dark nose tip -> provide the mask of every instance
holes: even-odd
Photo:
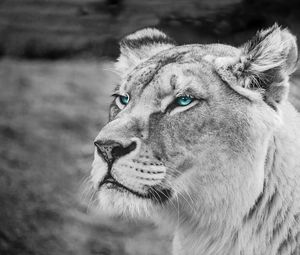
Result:
[[[136,142],[132,142],[127,146],[124,147],[123,145],[117,142],[113,141],[104,141],[98,140],[94,142],[94,143],[97,149],[98,154],[103,158],[106,162],[111,163],[117,159],[125,155],[130,153],[131,151],[135,150],[136,146]]]

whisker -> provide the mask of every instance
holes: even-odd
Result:
[[[183,194],[180,192],[178,192],[178,195],[182,195],[181,196],[186,202],[189,206],[193,212],[194,213],[195,213],[195,209],[194,208],[191,204],[189,201],[188,203],[188,201],[184,195],[185,194]]]
[[[93,189],[94,189],[91,181],[91,177],[89,176],[85,177],[84,176],[82,183],[81,183],[79,188],[80,192],[80,199],[84,201],[86,201],[88,197],[91,193]]]
[[[161,199],[160,198],[159,194],[157,193],[155,189],[150,189],[150,193],[154,196],[156,202],[160,203],[162,205],[163,204]],[[156,196],[157,194],[157,198]]]
[[[86,212],[89,213],[91,208],[94,207],[95,202],[98,202],[98,198],[99,197],[95,196],[97,192],[96,189],[92,194],[92,195],[88,203],[87,207]]]
[[[180,195],[185,201],[192,210],[194,214],[195,213],[195,209],[194,206],[191,205],[196,203],[194,201],[192,198],[189,193],[184,190],[184,193],[180,192],[175,193],[177,194],[177,203],[178,201],[178,196]],[[168,179],[167,181],[170,186],[171,184],[169,180]],[[176,169],[171,169],[176,171],[178,172],[180,172]],[[186,185],[182,185],[183,188]],[[169,174],[172,175],[172,173]],[[188,201],[189,199],[190,201],[190,202]],[[187,198],[186,196],[187,194]],[[174,190],[174,187],[173,188]]]
[[[169,171],[168,171],[168,175],[172,176],[172,177],[176,178],[181,175],[183,175],[181,174],[183,173],[178,170],[174,168],[170,167],[168,167],[168,170],[172,170],[173,171],[179,174],[180,175],[174,175],[174,173],[173,173]],[[189,182],[190,185],[193,186],[193,182],[189,179],[185,179],[185,181]]]
[[[169,202],[172,206],[172,208],[173,206],[176,211],[176,207],[175,204],[171,201],[173,200],[168,199],[170,198],[166,196],[162,191],[158,190],[157,192],[161,194],[167,198],[167,202]]]
[[[116,70],[112,68],[103,68],[104,71],[108,71],[113,73],[117,75],[118,75],[122,74]]]
[[[177,227],[180,223],[180,217],[179,206],[179,202],[177,192],[175,196],[177,203]]]

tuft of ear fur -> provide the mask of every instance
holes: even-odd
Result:
[[[136,66],[141,62],[153,56],[159,52],[170,48],[175,46],[175,42],[165,34],[157,29],[151,28],[146,28],[129,35],[122,39],[120,43],[120,51],[121,53],[115,66],[116,70],[122,75],[126,75],[128,73]]]
[[[281,77],[283,76],[291,74],[295,69],[297,61],[297,46],[295,37],[286,29],[281,30],[279,26],[277,24],[266,30],[260,31],[248,42],[242,47],[242,53],[239,64],[237,64],[235,68],[236,74],[246,77],[244,87],[260,87],[275,81],[280,82]],[[280,72],[284,72],[281,75]]]
[[[262,93],[264,99],[273,106],[287,97],[288,91],[288,82],[289,75],[295,71],[297,65],[298,53],[296,39],[287,29],[282,29],[276,24],[268,29],[260,31],[249,41],[240,48],[241,53],[238,59],[231,59],[219,61],[218,67],[224,75],[224,66],[221,65],[225,62],[229,63],[225,69],[227,70],[227,76],[229,69],[237,81],[237,84],[243,88]]]

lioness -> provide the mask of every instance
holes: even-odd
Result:
[[[116,64],[116,70],[120,73],[121,83],[115,88],[114,99],[111,105],[109,122],[104,126],[95,140],[95,153],[91,177],[101,208],[112,215],[129,215],[133,217],[145,217],[153,219],[159,224],[169,225],[174,230],[173,253],[180,255],[300,255],[300,116],[287,100],[289,88],[288,78],[296,68],[298,52],[295,38],[288,30],[275,26],[259,32],[248,42],[239,48],[221,44],[202,45],[198,44],[178,46],[163,33],[155,29],[143,29],[124,38],[120,43],[121,54]]]

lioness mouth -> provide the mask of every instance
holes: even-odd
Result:
[[[171,196],[171,190],[169,189],[159,189],[155,187],[149,187],[148,192],[144,194],[137,191],[135,191],[125,186],[119,182],[109,173],[107,173],[103,180],[99,183],[98,188],[99,190],[103,185],[108,184],[110,184],[109,188],[111,189],[115,189],[121,192],[127,191],[128,192],[140,198],[146,199],[150,199],[158,203],[163,203],[167,201]]]

